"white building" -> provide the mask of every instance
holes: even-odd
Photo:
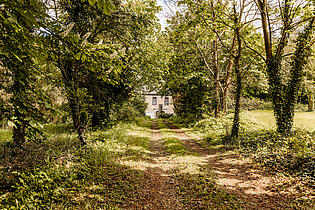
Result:
[[[144,93],[145,100],[148,105],[146,110],[145,112],[146,116],[148,116],[151,118],[157,118],[157,114],[161,112],[161,111],[165,113],[172,114],[174,114],[174,109],[172,96],[161,96],[154,92],[149,92],[151,93]]]

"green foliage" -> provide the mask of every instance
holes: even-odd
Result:
[[[111,115],[111,120],[116,121],[132,121],[136,119],[145,115],[145,112],[147,105],[143,96],[139,95],[135,95],[131,97],[121,105],[118,105],[114,108],[113,109]]]
[[[0,89],[5,97],[1,99],[1,112],[9,121],[13,122],[14,126],[13,138],[14,142],[17,146],[21,146],[26,140],[39,140],[40,130],[36,128],[36,124],[44,120],[41,111],[40,106],[45,107],[44,104],[47,104],[47,98],[39,88],[37,82],[40,72],[37,65],[42,62],[45,52],[41,47],[42,44],[39,38],[41,34],[39,30],[46,18],[46,7],[42,2],[37,0],[31,1],[19,0],[17,1],[2,1],[0,13],[0,57],[1,69],[0,76],[2,79]]]
[[[224,145],[223,142],[224,138],[228,135],[229,128],[232,123],[232,116],[228,115],[220,118],[211,118],[202,120],[196,123],[193,128],[200,133],[203,138],[209,145],[225,147],[227,149],[238,149],[243,155],[250,155],[258,162],[275,172],[281,172],[293,174],[308,179],[312,182],[314,182],[314,161],[315,135],[314,131],[309,131],[297,129],[289,135],[285,136],[273,130],[272,125],[269,118],[267,118],[265,124],[262,123],[260,118],[254,119],[250,114],[242,113],[241,116],[239,140],[232,145]],[[272,117],[271,113],[268,114]]]
[[[12,182],[10,187],[7,193],[3,195],[0,199],[0,204],[5,208],[9,208],[14,206],[16,208],[34,208],[46,206],[51,206],[52,202],[58,203],[63,199],[68,199],[63,189],[69,187],[70,187],[70,182],[69,178],[63,170],[54,170],[50,168],[45,168],[43,169],[37,168],[32,171],[28,172],[13,172],[10,178]],[[62,187],[58,186],[66,177],[69,181],[69,182],[63,183]],[[13,196],[9,196],[10,192],[14,192]]]
[[[315,133],[302,130],[296,130],[289,136],[285,137],[275,131],[269,130],[258,130],[254,131],[250,131],[240,134],[239,141],[241,151],[245,154],[249,154],[252,153],[257,161],[270,168],[274,171],[280,171],[288,173],[292,173],[305,178],[310,178],[310,181],[314,183],[315,179],[314,168],[314,163]]]
[[[0,129],[0,142],[7,141],[13,140],[12,139],[12,131],[5,129]]]
[[[173,116],[173,114],[166,113],[162,113],[158,116],[161,118],[169,118]]]
[[[91,133],[88,139],[88,144],[84,147],[79,148],[78,143],[68,126],[55,125],[51,124],[45,130],[48,136],[47,140],[39,144],[35,147],[28,145],[28,151],[18,155],[17,158],[23,159],[23,164],[11,159],[8,154],[12,148],[7,147],[4,151],[1,144],[1,159],[3,160],[0,164],[0,208],[8,209],[15,208],[29,208],[33,209],[40,208],[115,208],[127,208],[137,201],[139,194],[139,187],[142,176],[142,172],[136,171],[124,166],[119,163],[120,159],[133,158],[138,159],[143,156],[146,150],[149,146],[147,138],[139,138],[129,134],[129,129],[141,131],[150,136],[150,131],[136,126],[132,124],[120,124],[110,129],[104,130],[99,130]],[[135,147],[139,147],[144,149],[135,151],[129,149]]]
[[[193,118],[195,117],[193,115],[189,115],[189,113],[186,114],[187,117],[177,116],[179,115],[173,115],[173,116],[169,118],[169,121],[173,123],[173,124],[177,124],[185,127],[189,127],[194,123],[200,119]]]
[[[222,142],[222,138],[229,135],[230,128],[232,127],[233,115],[234,114],[229,114],[227,115],[219,118],[209,117],[205,119],[201,120],[194,124],[194,128],[203,133],[205,139],[209,144],[214,145],[221,144]],[[244,132],[246,130],[251,130],[255,129],[259,126],[258,122],[253,119],[248,117],[242,113],[241,112],[240,125],[240,133]]]

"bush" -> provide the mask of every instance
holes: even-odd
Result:
[[[199,118],[195,118],[197,117],[193,114],[186,114],[185,117],[177,115],[174,115],[169,118],[169,121],[175,124],[176,124],[186,127],[192,127],[194,124],[195,123],[199,120],[201,119]]]
[[[229,135],[232,125],[233,121],[233,114],[229,114],[219,118],[211,117],[209,117],[206,119],[201,120],[194,124],[194,128],[203,134],[204,139],[210,144],[213,145],[221,144],[222,140],[225,136]],[[252,130],[258,127],[259,127],[257,121],[248,117],[245,113],[241,113],[240,122],[240,133],[244,132],[246,130]]]
[[[114,121],[132,121],[139,117],[141,117],[145,115],[145,112],[147,105],[145,102],[145,100],[142,96],[138,95],[135,96],[131,97],[131,98],[120,106],[112,110],[110,119],[111,118]]]
[[[160,114],[160,118],[169,118],[173,116],[173,114],[165,113],[164,112]]]

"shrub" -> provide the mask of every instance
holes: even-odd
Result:
[[[169,118],[173,116],[173,114],[165,113],[164,112],[160,114],[160,118]]]

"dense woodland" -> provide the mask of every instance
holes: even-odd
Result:
[[[147,175],[143,172],[119,164],[120,159],[144,160],[150,156],[145,151],[150,150],[151,129],[161,129],[163,136],[167,133],[164,129],[185,128],[190,135],[199,137],[199,144],[210,150],[229,151],[251,157],[255,163],[271,171],[298,178],[311,193],[299,192],[285,208],[311,208],[314,204],[309,197],[314,193],[314,176],[315,126],[309,129],[294,126],[295,113],[302,110],[313,123],[315,84],[315,39],[314,35],[315,9],[315,0],[189,0],[163,1],[177,7],[169,17],[167,26],[161,26],[157,17],[163,8],[154,0],[0,0],[0,140],[0,207],[5,209],[18,208],[142,208],[147,201],[141,200],[141,184]],[[180,190],[179,196],[183,200],[181,208],[254,208],[241,203],[242,199],[230,192],[218,187],[204,175],[199,177],[175,175]],[[175,115],[165,120],[152,121],[144,116],[147,104],[141,94],[144,89],[173,97]],[[168,155],[193,155],[188,145],[168,136],[163,144]],[[272,110],[275,122],[274,126],[268,126],[252,119],[246,110]],[[142,138],[129,135],[130,131],[148,136]],[[199,188],[189,187],[189,183],[208,190],[199,194]],[[155,204],[153,199],[153,205],[146,208],[171,208]],[[143,148],[136,151],[134,147]]]

